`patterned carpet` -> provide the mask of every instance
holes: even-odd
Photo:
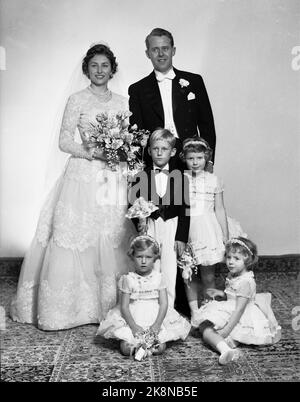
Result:
[[[299,257],[289,256],[285,258],[264,258],[259,264],[255,273],[259,293],[269,291],[273,294],[272,307],[282,328],[282,340],[274,346],[256,347],[242,347],[243,356],[239,361],[226,366],[220,366],[215,352],[204,346],[200,338],[190,335],[186,341],[171,343],[163,355],[138,362],[124,357],[119,353],[118,342],[103,340],[95,335],[98,325],[88,325],[68,330],[52,332],[43,332],[30,325],[19,324],[11,321],[8,316],[1,324],[1,382],[8,382],[168,382],[269,382],[274,381],[299,382],[300,378],[300,306],[297,314],[294,308],[300,305],[299,294],[300,277]],[[12,296],[16,290],[19,262],[8,260],[0,264],[1,304],[7,314],[9,304]],[[224,280],[225,274],[224,267],[219,268],[217,280],[220,286]]]

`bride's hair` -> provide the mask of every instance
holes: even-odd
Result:
[[[116,56],[115,58],[114,54],[109,47],[103,44],[97,44],[93,46],[87,51],[87,52],[83,60],[82,65],[82,70],[84,74],[88,77],[88,64],[91,59],[96,55],[104,55],[109,59],[111,66],[112,71],[110,73],[115,74],[117,70],[118,64],[116,61]]]

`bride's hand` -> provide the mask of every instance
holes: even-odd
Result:
[[[98,148],[94,148],[93,155],[93,159],[100,159],[105,161],[106,159],[104,155],[104,154],[103,150],[102,150]]]
[[[106,161],[106,159],[102,150],[96,147],[91,147],[88,149],[89,157],[90,155],[90,160],[96,159],[100,159],[101,160]]]

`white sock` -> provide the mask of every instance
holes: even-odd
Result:
[[[231,349],[225,341],[221,341],[216,345],[216,349],[220,352],[218,353],[222,354],[226,352]]]
[[[198,311],[198,301],[196,300],[192,300],[194,301],[189,301],[189,305],[192,312],[196,311],[197,309]]]

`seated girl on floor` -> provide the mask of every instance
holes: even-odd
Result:
[[[160,256],[159,245],[155,239],[147,235],[141,235],[134,238],[131,243],[128,254],[134,262],[135,271],[122,276],[119,282],[119,288],[121,292],[121,303],[109,311],[106,317],[100,324],[97,334],[107,338],[111,338],[120,339],[120,349],[121,353],[127,356],[132,355],[135,351],[135,359],[140,360],[148,355],[155,354],[160,354],[166,349],[166,342],[180,339],[184,339],[188,336],[191,326],[189,322],[181,316],[172,308],[168,307],[168,301],[166,287],[162,274],[154,268],[154,263]]]
[[[281,328],[278,324],[271,308],[271,293],[266,293],[256,294],[256,285],[252,269],[258,258],[256,245],[251,240],[241,237],[233,238],[226,243],[225,250],[226,265],[229,271],[225,285],[225,291],[209,288],[206,293],[213,299],[217,297],[222,298],[222,301],[212,300],[198,309],[194,316],[194,325],[198,327],[204,341],[220,353],[219,364],[226,364],[239,358],[241,354],[236,348],[239,343],[255,345],[263,345],[275,343],[279,341],[281,336]]]

